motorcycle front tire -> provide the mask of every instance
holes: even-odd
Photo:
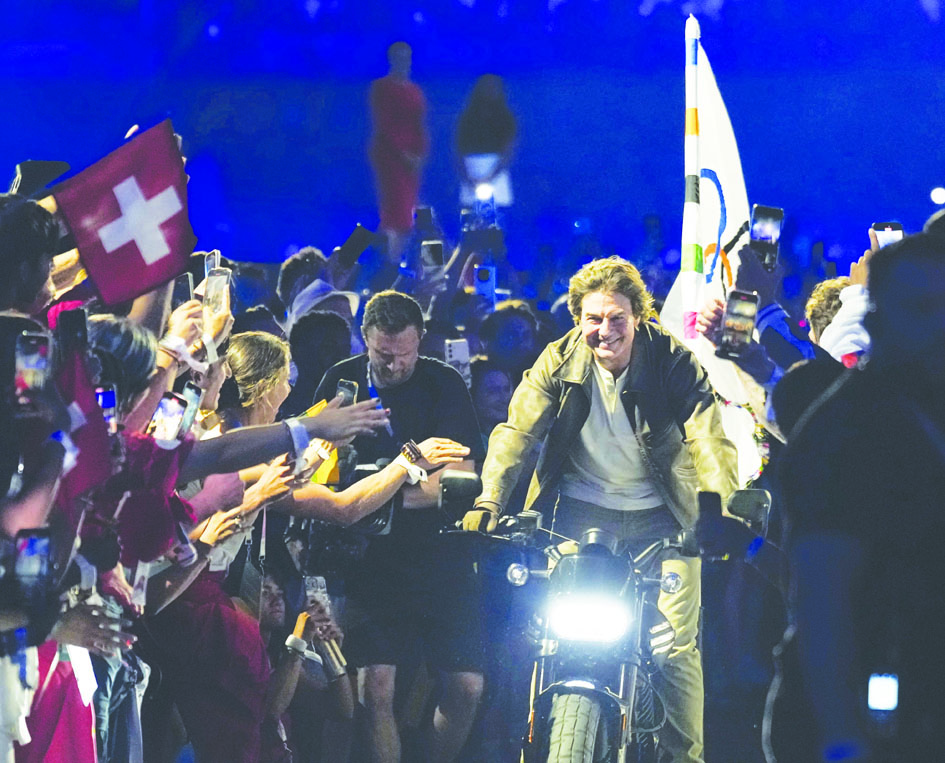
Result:
[[[552,703],[548,726],[549,731],[547,763],[599,763],[606,752],[599,748],[602,715],[601,706],[595,698],[586,695],[562,693],[555,696]]]

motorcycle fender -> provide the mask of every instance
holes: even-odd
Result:
[[[600,704],[603,716],[617,737],[622,735],[623,727],[622,723],[623,709],[619,699],[612,693],[604,689],[576,686],[566,681],[551,685],[540,695],[536,698],[530,715],[525,748],[533,748],[548,735],[548,723],[554,698],[561,694],[580,694],[595,698]],[[531,759],[526,755],[526,761]]]

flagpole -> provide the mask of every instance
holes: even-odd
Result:
[[[701,32],[697,19],[691,13],[686,22],[685,31],[686,58],[685,75],[686,102],[684,152],[685,190],[681,244],[680,285],[682,289],[683,323],[684,339],[693,339],[697,336],[696,327],[696,314],[691,308],[699,304],[704,281],[703,268],[703,253],[699,238],[699,189],[700,175],[699,152],[699,123],[697,93],[697,66]]]

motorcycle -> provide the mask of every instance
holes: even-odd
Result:
[[[693,531],[684,531],[673,537],[657,539],[632,554],[611,532],[589,528],[576,544],[543,528],[541,514],[527,511],[500,519],[497,528],[486,537],[517,552],[519,558],[507,567],[506,580],[515,587],[536,589],[528,629],[534,648],[535,667],[532,676],[531,704],[522,752],[524,763],[647,763],[656,759],[660,730],[665,722],[665,711],[654,688],[653,677],[662,667],[674,645],[676,633],[657,607],[659,592],[678,593],[684,582],[675,571],[659,575],[659,554],[672,548],[686,557],[700,555]],[[440,480],[445,492],[473,494],[470,475],[464,475],[455,487],[448,472]],[[734,504],[743,515],[754,497],[746,494],[764,491],[741,491]]]

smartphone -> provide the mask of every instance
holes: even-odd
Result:
[[[468,340],[464,338],[458,339],[445,339],[445,359],[446,363],[455,368],[463,377],[468,387],[471,387],[471,375],[469,345]]]
[[[149,424],[147,431],[155,440],[169,442],[177,440],[181,433],[182,425],[187,409],[187,401],[182,395],[172,392],[165,392]]]
[[[420,206],[415,208],[414,215],[415,228],[419,230],[429,230],[435,228],[433,208],[428,206]]]
[[[117,401],[117,394],[114,386],[96,388],[96,399],[99,406],[102,409],[103,415],[109,434],[117,434],[118,428]]]
[[[444,266],[444,258],[443,241],[439,240],[426,240],[421,243],[420,255],[421,253],[421,261],[424,267],[436,268]]]
[[[901,223],[889,221],[891,222],[874,222],[871,226],[872,230],[876,233],[878,243],[881,248],[902,239],[904,235],[903,227]]]
[[[896,674],[883,673],[883,674],[876,673],[869,676],[867,695],[867,704],[870,711],[881,713],[890,713],[897,710],[899,697],[899,680]]]
[[[23,406],[31,406],[31,400],[34,394],[45,388],[49,369],[50,340],[48,336],[42,333],[24,331],[17,337],[15,347],[15,364],[14,387],[18,402]]]
[[[203,392],[199,386],[192,382],[188,381],[183,388],[181,395],[187,402],[187,407],[181,423],[180,430],[181,436],[190,431],[192,427],[199,409],[199,405]]]
[[[204,266],[205,278],[209,278],[211,271],[221,268],[221,254],[220,250],[215,249],[205,255],[204,260]]]
[[[341,408],[354,404],[358,397],[359,386],[357,382],[344,379],[340,379],[337,385],[336,396],[340,394],[344,398],[341,404]]]
[[[27,197],[41,194],[37,193],[70,170],[70,166],[67,162],[52,160],[25,160],[16,165],[15,177],[9,189],[11,193],[15,193]]]
[[[716,351],[716,355],[723,358],[735,358],[740,356],[752,339],[758,308],[758,294],[735,290],[731,290],[729,294],[722,324],[722,335]]]
[[[327,589],[327,585],[324,577],[323,576],[304,576],[304,582],[306,601],[306,607],[309,607],[316,603],[320,603],[324,606],[326,613],[330,613],[330,600]]]
[[[494,306],[496,298],[496,270],[495,266],[480,265],[475,267],[474,274],[474,293],[487,297]]]
[[[193,276],[189,271],[177,277],[174,281],[171,306],[172,311],[177,309],[181,305],[194,299],[194,289]]]
[[[87,313],[83,307],[61,312],[56,325],[56,336],[60,359],[76,352],[85,352],[88,347],[87,324]]]
[[[211,321],[211,316],[230,312],[231,305],[230,296],[230,280],[232,272],[229,268],[214,268],[208,274],[206,280],[203,299],[204,325],[208,326]]]
[[[755,204],[752,209],[750,235],[752,248],[758,253],[763,265],[769,272],[774,270],[777,265],[778,259],[779,244],[784,214],[783,209]]]
[[[334,251],[332,256],[337,257],[340,265],[345,269],[350,269],[358,260],[363,252],[367,249],[374,237],[374,233],[365,227],[361,223],[357,223],[355,228],[343,244]]]
[[[18,531],[15,539],[16,557],[14,565],[15,575],[24,599],[29,602],[40,596],[44,595],[49,585],[51,545],[51,531],[45,527]]]

